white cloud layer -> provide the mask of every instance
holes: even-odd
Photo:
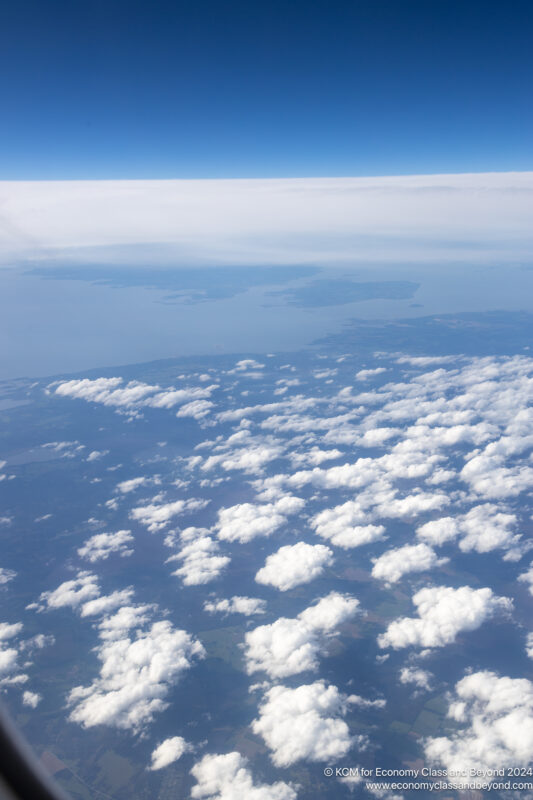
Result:
[[[512,243],[515,258],[529,257],[531,242],[530,214],[533,174],[526,172],[448,175],[421,175],[393,177],[226,180],[0,182],[0,200],[4,221],[0,242],[5,264],[25,258],[87,259],[87,248],[96,248],[91,259],[113,260],[145,263],[147,246],[151,246],[157,258],[157,245],[164,245],[163,262],[273,264],[369,261],[472,261],[493,262],[507,258]]]

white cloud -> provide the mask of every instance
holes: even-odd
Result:
[[[173,387],[162,389],[157,385],[152,385],[137,381],[130,381],[126,383],[119,377],[112,378],[82,379],[76,379],[50,384],[47,391],[59,396],[83,400],[123,410],[129,413],[144,407],[163,409],[173,408],[177,405],[195,402],[210,397],[215,388],[219,388],[216,384],[198,387],[189,387],[177,390]]]
[[[246,543],[259,536],[269,536],[287,522],[287,515],[297,513],[304,506],[304,501],[299,498],[289,496],[285,496],[276,502],[262,505],[247,503],[240,504],[219,510],[216,527],[218,537],[225,541]]]
[[[331,509],[327,509],[315,515],[310,521],[310,525],[318,535],[329,541],[334,545],[346,549],[370,543],[383,538],[385,528],[381,525],[366,524],[369,516],[356,501],[349,501]]]
[[[449,562],[448,558],[438,558],[433,549],[423,543],[415,545],[408,545],[387,551],[378,558],[372,559],[373,563],[372,576],[377,579],[390,583],[396,583],[407,573],[426,571]]]
[[[89,454],[86,459],[87,462],[93,462],[99,460],[109,453],[109,450],[104,450],[100,451],[96,450],[92,450]]]
[[[5,568],[0,568],[0,585],[6,584],[15,578],[17,573],[13,570]]]
[[[411,366],[423,368],[427,366],[439,365],[453,362],[458,358],[455,356],[419,356],[415,357],[409,356],[403,356],[396,359],[396,363],[401,364],[407,364]]]
[[[515,560],[521,556],[523,547],[520,534],[513,533],[517,523],[517,518],[515,514],[502,512],[498,506],[490,503],[475,506],[466,513],[455,517],[446,517],[431,521],[417,528],[417,536],[435,545],[441,545],[460,537],[459,548],[464,552],[474,551],[480,553],[485,553],[500,548],[507,551],[505,560]]]
[[[116,489],[119,493],[126,494],[131,493],[141,486],[145,486],[151,483],[153,481],[150,478],[141,476],[139,477],[123,481],[117,484]]]
[[[252,722],[252,731],[262,737],[272,753],[272,761],[276,766],[286,767],[300,760],[334,762],[347,754],[354,742],[347,724],[342,718],[348,706],[348,699],[333,685],[327,686],[322,680],[312,684],[302,685],[294,689],[278,685],[273,687],[266,692],[264,700],[259,709],[259,718]]]
[[[284,782],[277,782],[273,784],[255,784],[251,773],[247,767],[248,761],[239,753],[235,751],[222,755],[206,755],[191,769],[191,773],[198,783],[191,789],[191,798],[204,798],[211,800],[296,800],[297,792],[293,786]]]
[[[40,445],[44,448],[52,449],[54,452],[59,453],[62,458],[72,459],[81,453],[81,451],[85,449],[85,446],[80,444],[77,440],[75,441],[71,441],[51,442]]]
[[[131,605],[120,607],[112,616],[104,617],[98,624],[99,635],[102,640],[123,639],[132,628],[140,629],[143,626],[150,620],[152,612],[156,609],[155,605]],[[109,606],[105,609],[100,608],[98,613],[111,609],[115,606]]]
[[[272,678],[282,678],[309,670],[313,671],[317,669],[319,656],[327,653],[328,640],[342,623],[350,619],[358,612],[359,602],[356,598],[332,592],[316,604],[308,607],[295,618],[281,617],[271,624],[260,626],[245,634],[245,649],[246,669],[249,675],[259,671],[264,671]]]
[[[512,602],[509,598],[495,596],[489,587],[476,590],[464,586],[457,589],[449,587],[436,587],[422,589],[413,596],[412,601],[418,612],[418,618],[403,618],[393,621],[388,627],[385,633],[378,637],[379,647],[390,647],[397,649],[409,646],[416,646],[428,648],[443,646],[454,642],[459,632],[475,630],[488,619],[498,612],[511,612]]]
[[[529,680],[500,677],[490,670],[469,674],[455,685],[455,694],[447,715],[461,726],[448,737],[431,738],[426,741],[425,752],[427,760],[431,763],[441,764],[449,770],[492,769],[529,766],[533,747],[533,685]]]
[[[519,575],[518,580],[527,584],[528,584],[529,593],[533,596],[533,560],[530,564],[529,568],[526,572]]]
[[[67,702],[72,708],[69,719],[87,728],[97,725],[105,725],[136,731],[140,730],[153,719],[154,714],[165,709],[168,704],[165,700],[170,687],[185,670],[189,669],[195,659],[204,657],[204,650],[201,644],[185,631],[174,629],[168,620],[153,623],[148,631],[137,630],[136,635],[129,639],[127,635],[103,641],[97,652],[101,665],[100,675],[88,686],[78,686],[70,691]]]
[[[203,419],[210,411],[214,407],[214,403],[207,400],[194,400],[182,406],[177,413],[177,417],[192,417],[198,420]]]
[[[325,461],[339,458],[342,456],[342,452],[337,449],[324,450],[316,446],[302,453],[288,453],[292,463],[298,466],[312,465],[313,466],[318,465]]]
[[[526,652],[528,656],[528,657],[533,659],[533,632],[529,633],[528,634],[526,640]]]
[[[419,688],[429,690],[431,687],[431,680],[433,676],[429,671],[418,668],[408,667],[403,667],[400,672],[400,682],[403,684],[413,684]]]
[[[254,474],[261,474],[265,465],[281,456],[284,451],[279,442],[270,436],[253,436],[249,429],[241,428],[227,438],[214,443],[213,454],[206,458],[201,467],[204,472],[219,466],[226,471],[241,470]]]
[[[145,506],[140,506],[135,508],[130,511],[130,518],[139,522],[146,527],[151,532],[155,532],[167,526],[172,519],[176,516],[188,513],[202,509],[208,504],[209,500],[195,499],[191,498],[186,500],[179,500],[159,505],[151,503]]]
[[[381,698],[374,700],[370,700],[358,695],[352,694],[347,698],[350,704],[358,707],[365,708],[384,708],[386,705],[386,699]]]
[[[39,703],[42,699],[41,695],[37,693],[29,691],[24,691],[22,698],[23,705],[27,706],[31,708],[36,708]]]
[[[19,634],[23,627],[22,623],[0,623],[0,641],[2,641],[13,638]]]
[[[380,262],[501,263],[512,246],[515,259],[529,258],[531,241],[530,209],[533,177],[529,172],[507,173],[420,175],[384,177],[229,180],[73,181],[3,182],[0,186],[0,197],[5,222],[0,242],[5,264],[40,257],[50,250],[70,263],[87,260],[87,247],[92,260],[146,263],[146,248],[150,245],[151,260],[205,264],[276,264]],[[24,231],[24,236],[14,235],[13,231]],[[416,238],[412,231],[416,219]]]
[[[43,592],[39,598],[39,603],[43,604],[50,609],[55,609],[65,607],[76,608],[87,601],[95,598],[100,595],[100,588],[97,582],[97,577],[92,573],[85,571],[79,571],[76,578],[72,580],[66,581],[54,590]]]
[[[88,539],[81,548],[78,548],[78,555],[93,563],[99,560],[106,560],[113,553],[117,553],[123,557],[131,555],[134,550],[127,547],[134,540],[130,530],[120,530],[115,533],[103,533],[97,534]]]
[[[209,613],[221,613],[225,615],[238,613],[246,616],[250,616],[258,614],[264,614],[266,609],[266,601],[257,598],[253,598],[242,596],[234,596],[229,599],[223,599],[205,602],[203,608]]]
[[[286,591],[304,583],[308,583],[323,573],[324,569],[333,563],[333,552],[324,545],[311,545],[301,542],[296,544],[283,546],[275,553],[267,557],[265,564],[257,573],[255,577],[256,582],[273,586],[281,591]]]
[[[22,623],[6,623],[0,623],[0,689],[4,686],[15,686],[27,682],[28,678],[27,674],[19,672],[19,666],[18,662],[19,652],[23,649],[21,641],[12,641],[17,639],[23,628]],[[25,666],[29,666],[26,662]]]
[[[82,605],[80,615],[83,617],[92,616],[96,616],[118,608],[131,600],[134,593],[132,588],[117,590],[109,595],[101,596],[86,602]]]
[[[439,546],[455,539],[459,532],[459,522],[457,518],[447,517],[430,521],[422,525],[417,528],[417,536],[427,541],[432,545]]]
[[[378,368],[363,369],[358,371],[355,376],[357,380],[361,381],[365,381],[372,377],[379,375],[387,371],[385,367],[376,367]]]
[[[183,545],[182,549],[176,554],[167,559],[168,562],[177,561],[183,561],[182,565],[171,574],[182,578],[184,585],[198,585],[210,582],[218,577],[231,560],[228,556],[221,555],[219,543],[208,535],[209,531],[205,529],[191,527],[182,531],[181,538]]]
[[[185,739],[179,736],[175,736],[166,739],[157,746],[152,753],[151,758],[151,764],[150,769],[154,771],[165,767],[179,759],[186,752],[192,749]]]

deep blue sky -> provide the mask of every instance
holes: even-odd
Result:
[[[0,12],[0,179],[336,176],[533,169],[532,128],[533,3],[529,0],[369,0],[281,0],[233,2],[210,0],[126,0],[8,0]]]

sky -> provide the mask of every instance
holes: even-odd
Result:
[[[529,1],[459,0],[270,0],[266,2],[198,0],[149,1],[145,0],[20,0],[3,5],[0,22],[0,81],[1,115],[0,180],[42,180],[313,177],[523,171],[533,169],[531,83],[533,10]]]

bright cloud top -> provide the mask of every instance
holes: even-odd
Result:
[[[295,618],[281,617],[271,624],[260,626],[245,634],[245,656],[247,673],[252,674],[259,671],[264,671],[272,678],[282,678],[305,671],[315,671],[318,666],[318,657],[326,653],[329,637],[335,633],[338,626],[354,617],[359,609],[359,601],[355,598],[335,592],[331,593],[303,611]]]
[[[204,798],[208,800],[261,800],[296,800],[297,792],[290,784],[283,782],[277,782],[273,784],[258,784],[254,782],[253,777],[247,765],[248,761],[239,753],[234,751],[223,755],[206,755],[191,769],[191,773],[197,782],[191,791],[191,797],[196,798]]]
[[[509,598],[495,596],[489,587],[476,590],[464,586],[457,589],[446,587],[425,588],[416,593],[412,599],[419,616],[415,618],[403,618],[396,620],[389,625],[385,633],[378,637],[378,643],[381,648],[390,647],[397,649],[412,646],[430,648],[443,646],[454,642],[459,632],[475,630],[488,619],[498,612],[511,612],[513,605]]]
[[[349,699],[333,685],[326,685],[322,680],[311,684],[302,685],[294,689],[283,686],[274,686],[266,692],[265,699],[259,709],[259,718],[252,723],[252,731],[261,736],[272,752],[272,760],[275,765],[281,767],[288,766],[302,759],[310,761],[334,761],[344,756],[352,747],[354,740],[346,723],[342,718],[348,707]]]
[[[297,586],[311,581],[322,574],[327,566],[331,565],[333,561],[333,553],[329,548],[323,545],[310,545],[302,542],[296,544],[283,546],[275,553],[267,557],[265,565],[257,573],[255,577],[256,582],[272,586],[282,591],[287,591]]]
[[[533,745],[533,684],[527,679],[500,677],[489,670],[468,675],[457,683],[454,696],[448,711],[448,716],[462,727],[448,737],[430,738],[425,745],[426,758],[431,762],[444,765],[448,770],[493,769],[512,767],[525,767],[530,764]]]
[[[152,753],[151,758],[151,763],[150,770],[155,771],[161,769],[178,760],[183,754],[191,749],[191,746],[187,743],[185,739],[179,736],[175,736],[166,739],[158,745]]]
[[[86,248],[98,248],[102,259],[118,258],[124,264],[124,250],[135,258],[147,258],[144,247],[139,257],[133,245],[164,245],[170,250],[166,259],[181,257],[189,262],[216,263],[277,264],[382,260],[401,261],[409,260],[496,260],[507,255],[510,242],[514,247],[515,258],[528,257],[531,238],[531,201],[533,174],[528,172],[395,177],[247,180],[92,181],[0,183],[0,201],[6,221],[0,247],[8,264],[17,259],[51,256],[75,259],[77,248],[86,259]],[[454,242],[454,247],[442,246],[447,241]]]

